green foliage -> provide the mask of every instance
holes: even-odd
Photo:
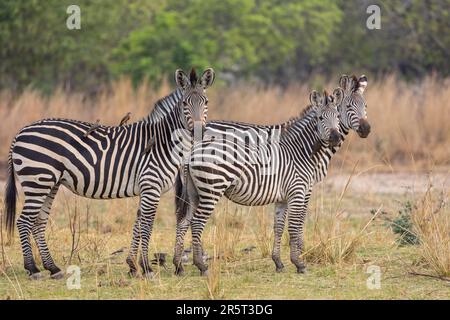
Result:
[[[64,0],[31,1],[27,0],[2,0],[0,6],[0,88],[10,88],[20,90],[27,86],[37,87],[47,92],[60,85],[69,90],[76,89],[91,89],[110,79],[109,66],[110,53],[120,39],[127,36],[130,30],[143,25],[148,17],[148,13],[155,5],[153,1],[151,6],[142,0],[129,1],[125,0],[110,0],[98,1],[80,0],[75,3],[81,8],[81,30],[70,30],[66,28],[67,8],[74,1]]]
[[[381,2],[381,30],[368,30],[366,26],[368,1],[320,0],[110,0],[97,1],[80,0],[75,3],[81,8],[81,30],[67,30],[66,25],[68,0],[2,0],[0,4],[0,88],[8,88],[19,91],[28,86],[36,87],[49,92],[59,85],[68,90],[92,90],[116,77],[128,74],[136,84],[146,78],[156,85],[165,78],[172,77],[174,69],[213,66],[220,75],[218,80],[233,81],[242,79],[284,86],[292,81],[317,79],[318,75],[327,75],[352,72],[375,74],[398,71],[408,79],[416,79],[434,70],[447,77],[450,71],[450,37],[449,28],[450,8],[448,0],[397,0]]]
[[[404,207],[399,210],[397,217],[390,222],[390,226],[395,234],[400,236],[398,240],[401,245],[416,245],[420,243],[420,240],[416,234],[413,230],[413,223],[411,217],[415,207],[411,202],[407,201],[404,205]]]

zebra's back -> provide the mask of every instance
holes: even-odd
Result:
[[[147,135],[148,129],[142,121],[127,126],[117,127],[99,126],[85,137],[86,133],[94,124],[75,120],[61,119],[44,119],[23,128],[16,136],[11,151],[11,155],[18,178],[24,188],[36,188],[43,184],[61,183],[77,194],[91,198],[117,198],[138,195],[134,180],[138,166],[138,154],[141,154],[145,146],[145,139],[135,139]]]

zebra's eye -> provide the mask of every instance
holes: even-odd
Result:
[[[184,104],[182,105],[186,107],[187,106],[187,102],[185,101],[181,102]]]
[[[322,121],[323,120],[323,116],[319,116],[319,120]]]

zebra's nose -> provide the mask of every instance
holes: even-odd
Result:
[[[194,125],[192,129],[192,133],[194,140],[194,141],[198,141],[202,140],[203,136],[204,125],[202,121],[194,121]]]
[[[369,123],[366,119],[361,118],[359,121],[359,127],[357,131],[358,135],[362,138],[366,138],[369,134],[371,129],[371,127]]]
[[[329,142],[332,147],[334,147],[338,145],[340,143],[341,139],[341,134],[336,129],[332,129],[330,133]]]

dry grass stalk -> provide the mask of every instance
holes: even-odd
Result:
[[[223,259],[218,255],[222,252],[223,239],[222,237],[223,233],[218,231],[218,227],[214,226],[212,231],[213,245],[213,254],[212,258],[209,262],[208,273],[206,280],[206,286],[207,290],[206,295],[208,299],[219,299],[223,298],[224,292],[222,287],[221,278],[221,273],[222,263]]]
[[[345,221],[340,208],[342,201],[355,173],[358,162],[356,162],[349,177],[338,198],[335,205],[334,212],[331,217],[325,217],[317,212],[318,206],[316,208],[313,231],[311,237],[305,243],[306,247],[302,256],[306,261],[315,263],[324,264],[340,265],[344,263],[349,263],[354,261],[357,249],[362,245],[366,229],[381,211],[381,206],[366,224],[359,230]]]
[[[219,249],[218,256],[221,259],[225,261],[234,261],[237,257],[236,253],[237,253],[236,247],[237,247],[241,238],[244,227],[243,218],[240,210],[236,208],[230,212],[230,207],[226,206],[218,210],[216,216],[215,220],[217,224],[217,230],[216,239],[219,245],[217,248]]]
[[[417,202],[415,209],[412,214],[413,230],[418,237],[420,242],[418,248],[419,253],[427,268],[435,275],[439,277],[445,277],[450,278],[450,213],[448,209],[445,205],[448,196],[443,189],[437,196],[433,191],[433,187],[430,183],[426,192]]]
[[[256,215],[256,220],[254,233],[256,238],[257,246],[261,253],[262,258],[270,257],[273,243],[273,214],[266,214],[266,207],[262,207],[256,209],[252,214]],[[254,211],[254,208],[249,209]]]

